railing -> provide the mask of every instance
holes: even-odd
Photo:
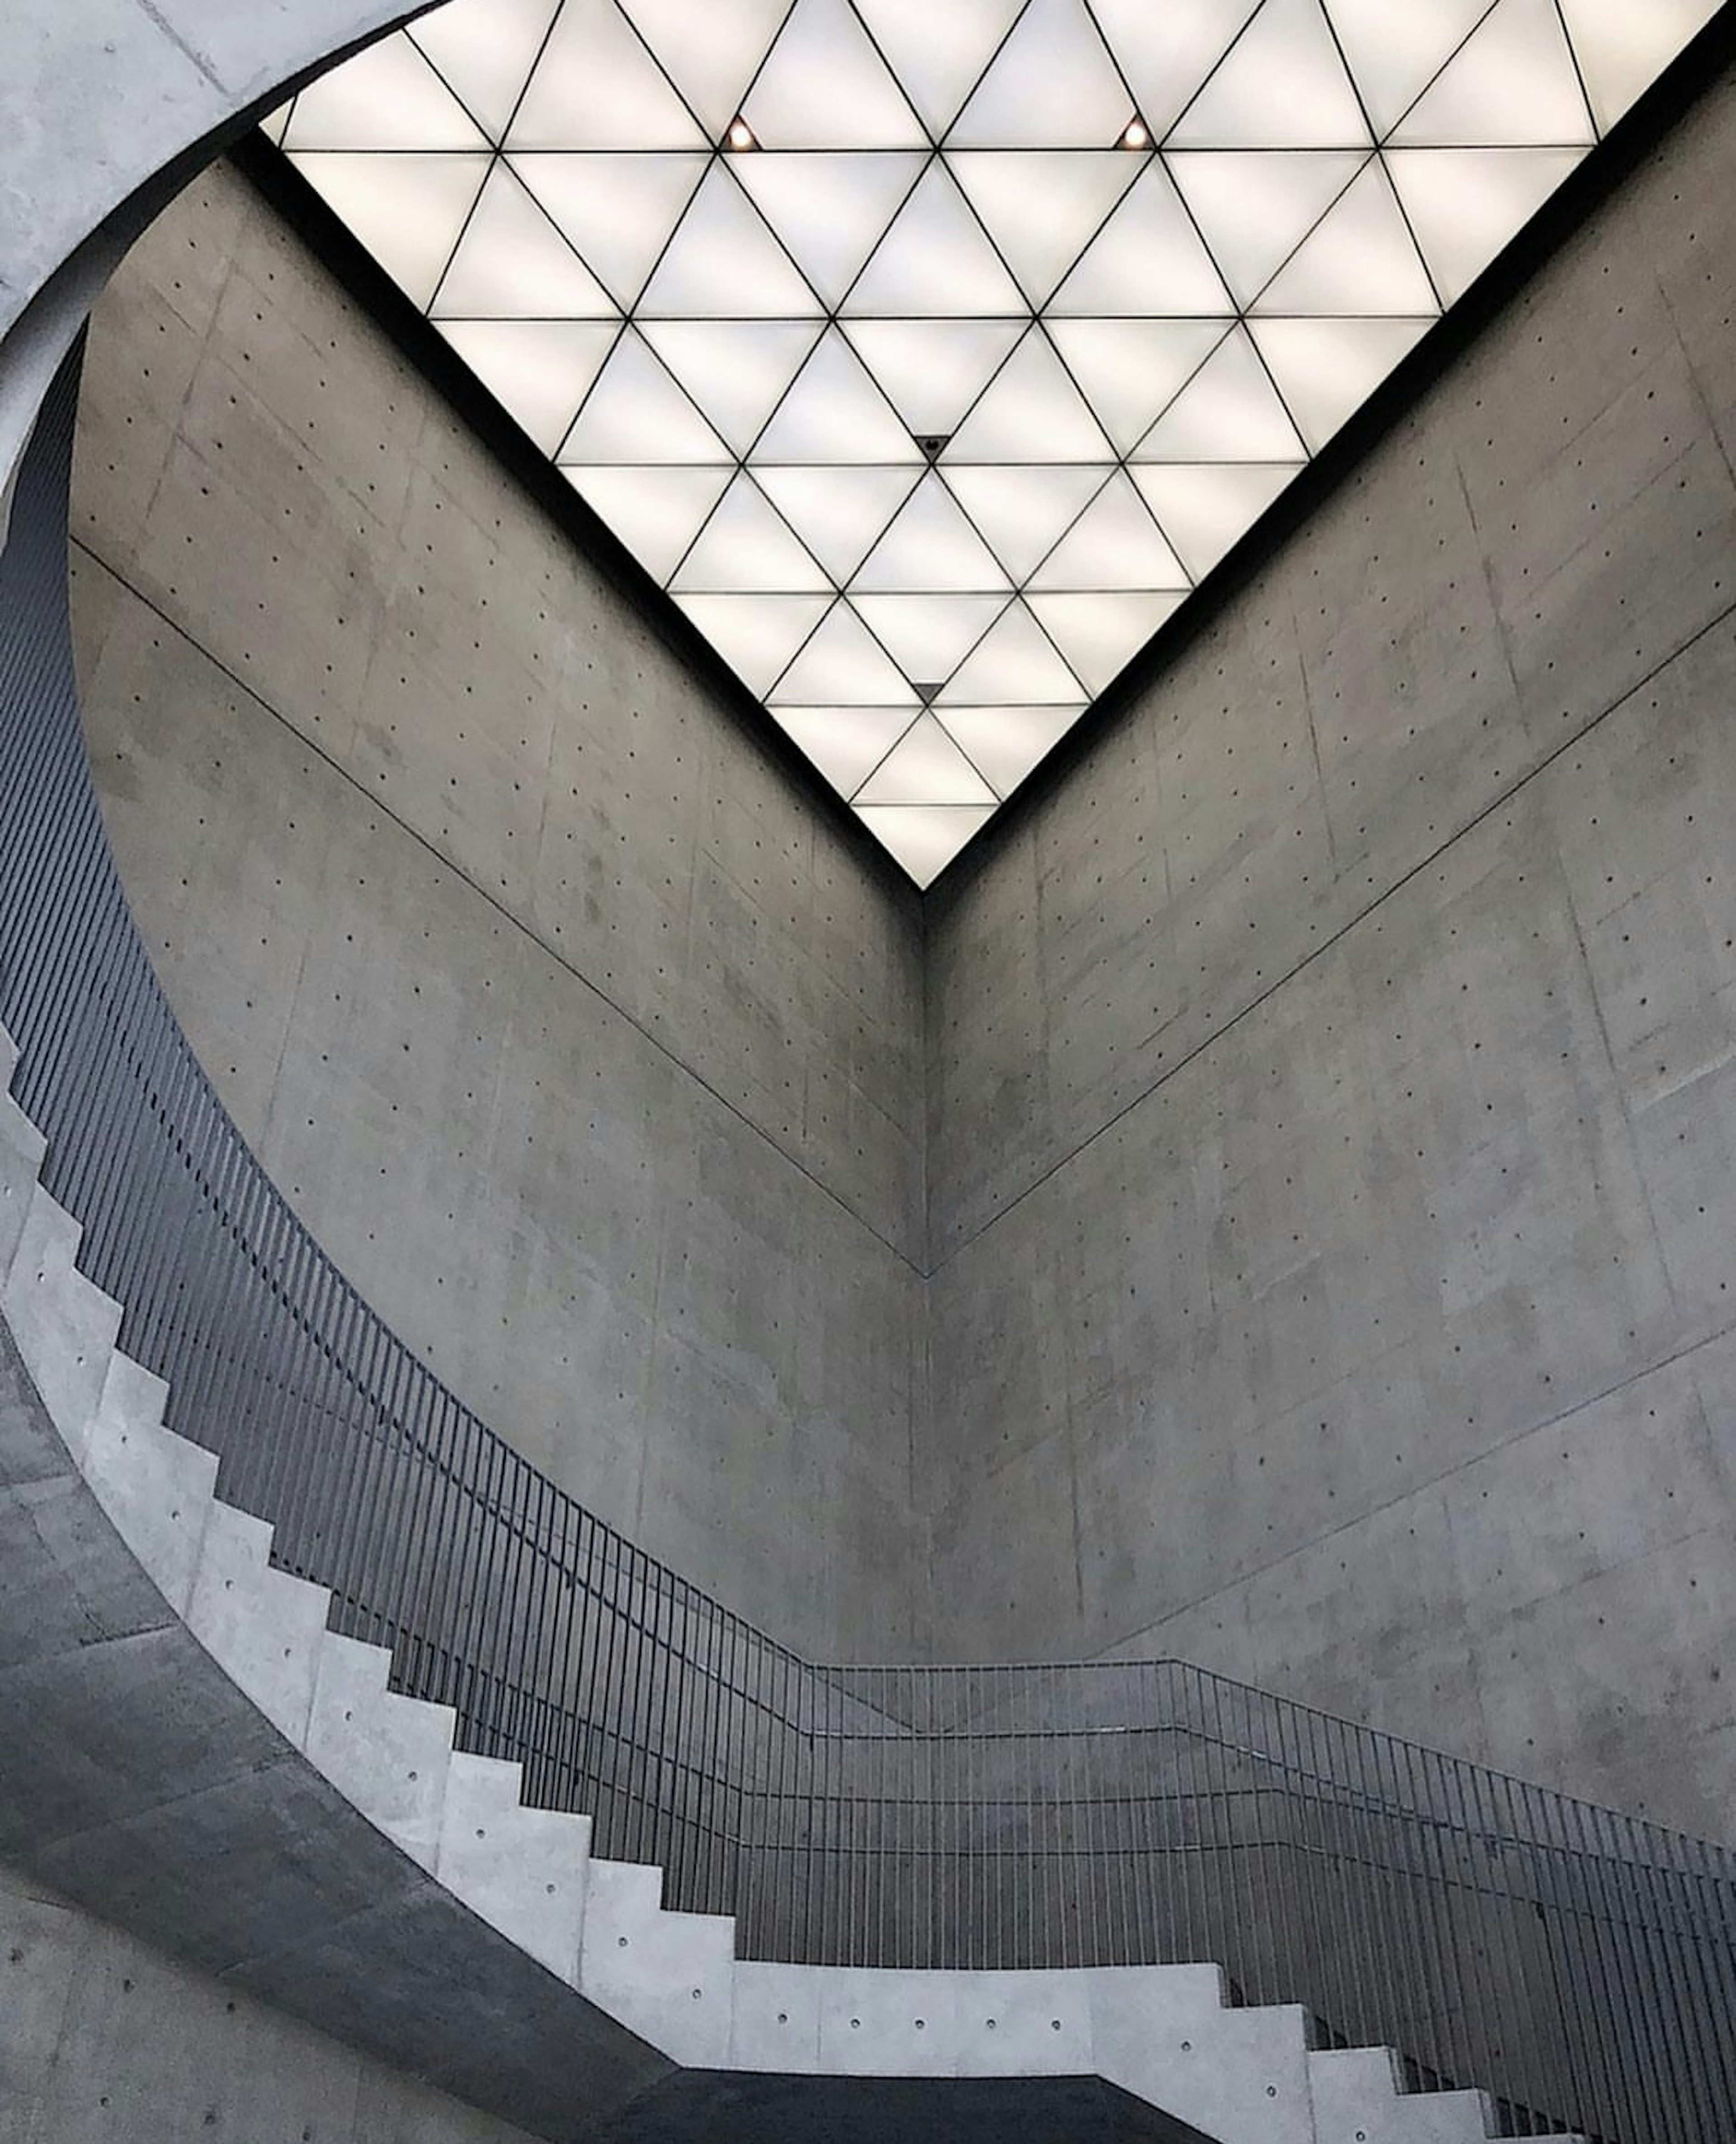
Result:
[[[1621,2144],[1726,2144],[1736,2126],[1736,1866],[1727,1853],[1263,1695],[1174,1662],[1056,1667],[823,1668],[781,1648],[597,1521],[468,1412],[380,1323],[297,1222],[226,1115],[165,1003],[113,871],[81,739],[66,608],[66,502],[77,373],[68,367],[39,428],[0,570],[0,1014],[20,1047],[18,1099],[48,1136],[47,1185],[85,1224],[84,1268],[126,1306],[122,1344],[171,1382],[173,1426],[220,1454],[221,1494],[275,1523],[279,1560],[334,1590],[340,1627],[393,1648],[397,1687],[454,1706],[464,1747],[523,1761],[529,1799],[592,1813],[600,1852],[664,1864],[669,1904],[737,1915],[746,1954],[806,1962],[962,1968],[1219,1961],[1242,2002],[1299,2001],[1337,2042],[1396,2045],[1421,2085],[1480,2084],[1496,2095],[1510,2134],[1571,2128]]]

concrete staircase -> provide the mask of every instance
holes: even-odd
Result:
[[[1221,1972],[1209,1965],[1028,1972],[944,1973],[788,1966],[737,1959],[732,1919],[665,1909],[661,1869],[594,1857],[589,1818],[523,1807],[519,1767],[455,1749],[452,1710],[389,1690],[389,1653],[327,1629],[330,1594],[271,1566],[271,1526],[217,1500],[216,1457],[165,1427],[166,1385],[117,1348],[121,1308],[77,1271],[81,1228],[39,1184],[44,1142],[7,1093],[0,1094],[0,1309],[52,1422],[104,1512],[176,1614],[251,1705],[380,1833],[479,1917],[568,1988],[679,2064],[699,2070],[886,2077],[1099,2077],[1226,2144],[1477,2144],[1492,2133],[1492,2110],[1481,2092],[1406,2094],[1389,2051],[1312,2049],[1302,2007],[1227,2008]],[[0,1030],[0,1076],[9,1085],[16,1052]]]

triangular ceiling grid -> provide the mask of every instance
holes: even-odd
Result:
[[[925,884],[1558,186],[1581,157],[1717,11],[1709,0],[453,0],[311,84],[266,122],[270,134],[902,864]]]

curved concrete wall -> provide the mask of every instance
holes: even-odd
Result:
[[[1736,1824],[1736,370],[1729,294],[1736,276],[1736,96],[1728,81],[1698,108],[1093,752],[932,916],[931,1146],[936,1436],[930,1440],[936,1620],[985,1655],[1170,1653],[1684,1828],[1729,1836]]]
[[[98,307],[90,342],[73,504],[75,594],[89,738],[112,836],[169,995],[238,1122],[291,1201],[375,1306],[478,1412],[608,1521],[781,1635],[819,1655],[907,1655],[920,1641],[922,1583],[909,1471],[920,1369],[920,961],[915,900],[872,869],[654,638],[232,171],[213,167],[139,246]]]

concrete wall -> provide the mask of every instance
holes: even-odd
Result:
[[[914,896],[865,861],[657,639],[231,171],[213,168],[131,256],[94,320],[75,486],[75,603],[92,759],[122,869],[169,994],[246,1135],[322,1241],[388,1319],[485,1417],[610,1521],[781,1635],[821,1652],[909,1650],[920,1606],[909,1469],[919,1382],[922,1185],[920,934]]]
[[[930,919],[933,1418],[924,1478],[934,1508],[936,1647],[1000,1656],[1168,1652],[1662,1819],[1729,1836],[1736,1825],[1736,731],[1735,95],[1718,88],[1071,775]]]
[[[201,2137],[265,2144],[509,2144],[526,2133],[451,2100],[262,2005],[251,1997],[181,1966],[0,1866],[0,2136],[39,2144],[144,2144],[144,2140]]]

